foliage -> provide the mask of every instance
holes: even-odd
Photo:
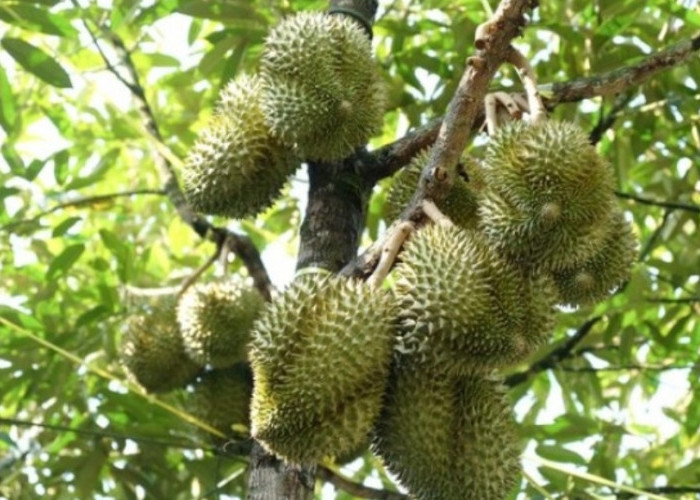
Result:
[[[180,219],[161,191],[163,182],[155,158],[160,153],[183,159],[210,115],[219,90],[238,73],[256,71],[265,33],[278,19],[293,11],[326,8],[321,0],[177,0],[84,2],[61,0],[5,0],[0,7],[0,203],[0,498],[210,498],[218,491],[233,496],[245,495],[244,460],[214,455],[210,441],[175,408],[184,406],[186,390],[158,397],[161,406],[129,385],[118,362],[118,344],[124,319],[140,299],[133,290],[178,286],[215,252]],[[618,94],[555,107],[554,117],[576,122],[600,141],[598,149],[614,167],[621,203],[643,242],[638,265],[624,290],[600,305],[560,313],[553,345],[543,348],[509,378],[522,438],[527,442],[525,467],[534,481],[522,480],[521,498],[584,498],[617,494],[615,488],[602,485],[595,477],[638,488],[671,486],[700,488],[700,388],[697,357],[700,346],[700,116],[697,111],[700,62],[697,56]],[[567,1],[541,3],[517,44],[533,60],[539,81],[549,83],[596,75],[639,61],[650,53],[697,35],[700,29],[697,1]],[[487,19],[486,2],[474,0],[381,1],[373,42],[390,94],[383,132],[370,143],[381,146],[444,112],[463,71],[477,25]],[[291,273],[305,186],[302,173],[273,207],[253,220],[216,222],[249,234],[281,285]],[[162,144],[148,131],[133,94],[114,74],[128,80],[128,70],[115,48],[120,39],[128,50],[163,138]],[[395,489],[377,459],[367,454],[343,471],[357,482]],[[383,227],[386,180],[375,191],[366,223],[365,243]],[[504,66],[492,87],[518,91],[516,74]],[[536,460],[538,456],[592,476],[567,474]],[[318,495],[346,500],[352,496],[325,485]],[[242,263],[234,260],[228,270],[238,272]]]

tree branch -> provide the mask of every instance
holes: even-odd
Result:
[[[163,190],[168,197],[183,221],[190,226],[199,236],[215,243],[219,249],[225,245],[242,260],[256,287],[268,301],[271,297],[271,281],[256,247],[247,235],[239,234],[222,227],[215,226],[204,217],[194,212],[186,200],[178,182],[174,166],[168,158],[159,148],[155,148],[153,158],[164,186]],[[121,60],[129,78],[121,74],[101,49],[96,36],[84,19],[85,26],[110,72],[128,88],[137,102],[144,121],[145,128],[158,144],[166,145],[160,132],[155,115],[147,99],[145,89],[141,84],[139,76],[128,49],[120,38],[103,27],[98,27],[112,44]],[[74,4],[79,7],[77,0],[73,0]]]
[[[327,467],[319,466],[317,469],[317,475],[319,479],[333,484],[336,488],[344,491],[352,495],[357,498],[361,498],[379,500],[407,500],[411,497],[397,492],[369,487],[352,481],[338,474]]]
[[[700,49],[700,34],[692,39],[683,41],[668,48],[645,57],[640,62],[596,76],[576,79],[564,82],[539,86],[546,105],[550,109],[561,103],[580,101],[584,99],[619,93],[640,85],[658,73],[682,64]],[[367,175],[372,176],[377,180],[390,176],[404,166],[421,150],[433,144],[442,124],[442,118],[438,118],[399,139],[372,152],[372,159],[367,165]],[[483,121],[483,108],[479,108],[477,116],[471,131],[479,130]]]
[[[682,64],[688,60],[691,55],[700,49],[700,34],[691,39],[682,41],[668,48],[647,56],[637,63],[596,76],[578,79],[573,81],[549,84],[541,87],[542,92],[548,94],[547,104],[551,106],[557,104],[565,102],[576,102],[587,98],[617,94],[630,88],[638,86],[659,72]]]
[[[631,371],[640,371],[659,372],[675,370],[692,369],[696,367],[693,364],[683,365],[676,364],[660,365],[627,364],[629,365],[618,365],[598,368],[589,366],[583,367],[577,367],[557,366],[552,368],[554,369],[567,372],[580,373],[597,373],[608,372]]]
[[[419,224],[425,222],[425,215],[423,211],[423,199],[437,201],[446,195],[456,176],[456,167],[468,141],[477,118],[483,111],[483,101],[494,74],[509,54],[511,40],[519,34],[525,22],[524,14],[532,5],[532,0],[502,0],[491,19],[477,28],[475,38],[476,55],[467,59],[467,67],[452,98],[439,128],[431,156],[421,175],[419,186],[409,205],[387,232],[362,255],[341,272],[347,276],[366,277],[370,275],[379,260],[386,242],[394,238],[393,234],[399,230],[402,221],[409,221]]]
[[[673,494],[696,493],[700,493],[700,485],[681,485],[677,486],[666,486],[656,487],[641,488],[639,489],[645,492],[655,494]],[[620,492],[615,495],[619,499],[631,499],[639,496],[628,492]]]
[[[585,337],[592,329],[595,324],[602,320],[602,316],[597,316],[588,320],[580,326],[576,332],[561,345],[548,353],[542,358],[527,369],[521,372],[513,374],[507,377],[504,382],[506,386],[513,387],[527,381],[539,373],[556,367],[563,360],[573,356],[574,349]]]
[[[682,210],[700,214],[700,206],[688,203],[676,202],[670,201],[656,200],[633,194],[617,191],[615,193],[617,197],[630,200],[641,204],[662,207],[671,210]]]
[[[0,226],[0,230],[10,231],[18,226],[32,223],[47,215],[66,208],[78,208],[106,202],[122,197],[127,197],[146,194],[163,196],[167,194],[161,189],[150,189],[149,188],[118,192],[87,196],[70,201],[60,203],[30,218],[11,222],[3,226]]]

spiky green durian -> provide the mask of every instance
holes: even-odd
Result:
[[[174,301],[168,300],[158,303],[147,311],[129,316],[126,321],[124,334],[121,341],[121,361],[129,376],[149,392],[166,392],[183,386],[194,378],[201,368],[200,364],[194,362],[186,355],[176,319]]]
[[[470,228],[477,225],[477,213],[480,191],[484,188],[483,176],[480,165],[473,159],[465,156],[461,164],[453,185],[446,198],[438,202],[438,207],[458,226]],[[422,171],[430,159],[431,148],[419,152],[407,166],[398,173],[387,196],[385,208],[385,216],[387,220],[395,220],[410,201],[417,187]]]
[[[202,365],[209,364],[215,368],[225,368],[247,358],[247,345],[253,323],[263,308],[264,300],[258,291],[241,280],[227,280],[194,285],[185,292],[178,302],[177,316],[185,349],[190,358]]]
[[[372,59],[370,41],[359,24],[347,16],[302,12],[286,19],[271,30],[265,42],[261,64],[261,72],[263,79],[263,106],[266,120],[275,135],[304,159],[330,161],[346,157],[381,129],[384,106],[384,90],[376,63]]]
[[[578,266],[557,271],[552,274],[557,288],[560,302],[572,306],[579,306],[588,305],[604,299],[617,287],[629,278],[629,273],[637,255],[638,241],[630,225],[624,218],[622,212],[616,211],[613,215],[607,231],[607,235],[601,247],[596,254]]]
[[[514,122],[500,129],[487,148],[484,166],[487,189],[479,210],[484,231],[492,242],[502,253],[522,266],[534,270],[557,270],[583,262],[600,248],[605,234],[600,228],[606,225],[614,205],[612,178],[610,170],[578,126],[567,122],[546,121],[532,125]]]
[[[234,436],[232,426],[236,424],[249,426],[249,417],[250,401],[252,390],[252,375],[247,363],[239,363],[225,369],[206,372],[193,386],[193,392],[187,395],[187,407],[191,413],[199,419],[228,436]]]
[[[543,344],[549,336],[553,321],[554,292],[546,278],[527,276],[515,266],[503,260],[478,232],[432,225],[421,230],[410,239],[401,255],[402,262],[396,269],[396,296],[398,300],[398,323],[402,334],[397,348],[418,362],[427,363],[441,373],[457,374],[506,366],[521,360]]]
[[[316,463],[324,458],[346,454],[360,447],[368,435],[380,407],[391,356],[394,333],[391,323],[391,304],[384,291],[371,289],[358,281],[306,275],[300,278],[266,309],[255,325],[252,337],[250,355],[255,381],[251,412],[252,435],[268,449],[286,460],[297,463]]]
[[[498,381],[475,375],[454,378],[439,376],[406,365],[394,370],[384,405],[375,430],[373,449],[411,494],[421,500],[503,500],[511,488],[520,480],[520,445],[504,388]]]
[[[261,95],[261,85],[259,77],[242,75],[232,82],[222,91],[216,111],[209,124],[190,151],[184,163],[183,176],[185,196],[195,210],[209,214],[240,218],[255,214],[270,206],[281,190],[287,179],[296,169],[298,162],[288,150],[280,145],[272,136],[265,122],[260,101]]]

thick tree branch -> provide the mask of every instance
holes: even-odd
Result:
[[[402,221],[409,221],[419,224],[424,223],[423,200],[438,200],[446,195],[456,175],[456,167],[468,141],[477,118],[483,111],[483,101],[494,74],[510,52],[510,41],[519,34],[525,22],[524,16],[526,11],[532,7],[532,0],[503,0],[491,19],[478,27],[475,37],[476,55],[468,59],[466,69],[439,128],[431,156],[421,176],[418,188],[408,207],[404,210],[398,221],[393,224],[380,240],[376,242],[361,256],[343,270],[343,275],[363,277],[370,275],[379,260],[386,242],[393,239],[393,233],[400,230]]]
[[[75,208],[90,207],[97,204],[108,202],[121,197],[129,197],[137,195],[157,195],[162,196],[166,195],[166,191],[159,189],[137,189],[133,190],[87,196],[60,203],[30,218],[12,222],[0,227],[0,230],[11,231],[16,227],[23,225],[30,224],[49,214],[68,208]]]
[[[576,79],[570,81],[540,86],[547,107],[552,108],[559,104],[623,92],[640,85],[658,73],[685,63],[688,59],[700,50],[700,34],[692,39],[683,41],[668,48],[645,57],[640,62],[596,76]],[[438,118],[415,130],[398,140],[372,152],[371,161],[367,163],[367,175],[372,176],[377,180],[391,175],[404,166],[421,150],[433,144],[442,124],[442,119]],[[481,126],[484,118],[483,109],[479,107],[477,116],[471,131],[477,131]]]
[[[377,500],[409,500],[409,496],[396,492],[368,487],[350,480],[338,474],[332,470],[326,467],[321,466],[317,468],[317,475],[319,479],[331,483],[337,488],[346,492],[357,498],[361,498]]]
[[[536,375],[544,371],[555,368],[563,360],[572,357],[575,348],[602,318],[601,316],[597,316],[588,320],[580,326],[576,332],[561,345],[548,353],[538,361],[533,364],[527,369],[521,372],[510,375],[505,380],[505,385],[509,387],[513,387],[527,381]]]

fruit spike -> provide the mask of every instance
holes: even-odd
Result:
[[[448,228],[433,225],[419,231],[407,244],[401,254],[401,263],[396,269],[396,294],[398,301],[398,325],[401,332],[398,349],[415,362],[430,365],[437,373],[460,374],[476,371],[486,371],[507,366],[520,361],[546,342],[553,325],[554,292],[548,278],[527,276],[516,267],[500,258],[479,233],[460,229],[456,227]]]
[[[375,429],[373,449],[383,460],[388,469],[398,476],[399,480],[418,500],[502,500],[518,481],[520,466],[520,446],[510,408],[503,386],[497,381],[474,374],[456,377],[437,376],[403,363],[400,358],[388,388],[384,406]]]
[[[461,175],[456,178],[452,187],[446,198],[438,202],[438,208],[456,224],[461,227],[470,228],[475,227],[477,223],[477,213],[480,191],[484,188],[483,177],[480,165],[474,160],[466,156],[461,166]],[[386,219],[390,221],[395,220],[410,201],[417,187],[422,171],[430,158],[431,148],[422,151],[402,170],[397,174],[387,196],[385,212]]]
[[[185,196],[195,210],[205,213],[240,218],[256,214],[270,206],[281,190],[287,179],[295,171],[298,161],[272,137],[264,119],[260,102],[261,86],[259,77],[242,75],[232,82],[222,91],[214,116],[189,153],[184,163],[183,176]]]
[[[607,229],[607,234],[601,248],[595,254],[580,265],[554,272],[553,277],[559,293],[559,300],[564,304],[575,306],[590,305],[605,298],[628,278],[630,270],[636,258],[638,243],[630,225],[625,219],[621,212],[617,211],[613,214],[612,220]]]
[[[580,128],[567,122],[546,121],[532,125],[516,122],[506,125],[492,139],[486,151],[484,171],[487,186],[480,209],[482,229],[500,252],[520,265],[536,272],[563,269],[584,261],[596,252],[602,244],[607,224],[614,206],[612,176],[610,170]]]
[[[125,326],[125,331],[121,343],[121,361],[130,377],[150,393],[167,392],[183,386],[193,379],[202,366],[189,359],[185,352],[175,315],[174,301],[166,300],[156,305],[150,311],[128,317]]]
[[[263,107],[266,121],[277,138],[306,160],[333,161],[348,156],[381,129],[384,107],[384,88],[376,64],[372,59],[370,43],[364,31],[357,22],[347,16],[302,12],[283,21],[270,32],[266,40],[261,63],[261,71],[263,82]]]
[[[250,400],[252,389],[252,377],[247,363],[240,363],[226,369],[208,371],[194,384],[193,391],[186,399],[187,408],[198,418],[228,436],[233,436],[232,425],[239,424],[245,426],[249,426],[249,416]]]
[[[372,289],[358,281],[307,275],[301,277],[267,308],[254,327],[250,356],[255,380],[251,413],[252,435],[269,450],[289,461],[297,463],[316,463],[325,457],[346,455],[364,444],[379,410],[390,363],[394,333],[391,323],[392,312],[385,291]]]
[[[185,349],[190,358],[202,365],[208,364],[215,368],[224,368],[246,359],[248,342],[252,325],[264,305],[264,300],[257,290],[240,280],[221,281],[192,285],[179,300],[177,311],[177,318],[179,323]]]

